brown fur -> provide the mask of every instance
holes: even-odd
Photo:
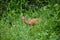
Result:
[[[30,25],[34,25],[37,21],[41,20],[38,18],[34,18],[30,20],[27,21],[25,17],[26,16],[22,16],[22,21],[27,24]]]

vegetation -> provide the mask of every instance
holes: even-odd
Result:
[[[60,0],[0,0],[0,40],[60,40]],[[40,21],[36,23],[37,24],[33,26],[29,25],[25,25],[27,24],[23,23],[21,17],[22,19],[22,15],[25,15],[27,20],[31,19],[32,18],[40,18],[41,20]]]

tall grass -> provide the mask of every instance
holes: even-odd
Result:
[[[50,2],[52,1],[47,1],[47,4],[45,3],[46,4],[42,3],[43,4],[39,5],[38,6],[39,2],[43,2],[40,0],[36,1],[33,2],[32,0],[31,5],[29,1],[25,0],[10,0],[12,1],[7,1],[7,3],[6,5],[5,3],[6,7],[5,6],[6,10],[3,10],[1,9],[3,13],[1,17],[0,18],[1,18],[0,21],[0,40],[59,40],[60,32],[60,6],[57,1],[57,4],[56,1],[52,2],[53,4],[53,6]],[[23,14],[25,15],[27,20],[29,20],[31,18],[40,18],[41,20],[40,21],[36,23],[37,24],[33,26],[29,25],[26,25],[26,24],[22,22],[21,18]],[[2,2],[1,4],[3,4]]]

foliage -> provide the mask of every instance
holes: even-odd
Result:
[[[0,7],[1,11],[0,12],[1,13],[0,16],[0,40],[60,40],[59,37],[60,39],[60,4],[59,6],[60,1],[58,0],[52,0],[54,1],[50,0],[7,0],[9,1],[5,0],[7,1],[1,0],[0,3],[1,4]],[[23,23],[21,19],[22,15],[25,15],[27,19],[34,18],[40,18],[41,20],[40,21],[35,24],[37,25],[31,26],[32,25],[27,25],[24,23]],[[3,9],[4,8],[6,9]]]

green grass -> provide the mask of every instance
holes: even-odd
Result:
[[[29,10],[24,10],[20,8],[19,3],[20,3],[19,1],[18,5],[15,5],[13,1],[12,3],[9,4],[12,4],[7,6],[7,10],[2,13],[4,13],[0,21],[0,40],[60,40],[60,39],[58,39],[60,35],[60,5],[58,4],[54,4],[53,6],[51,5],[50,4],[40,8],[37,8],[37,10],[34,9],[34,13],[32,9],[33,8],[29,8]],[[26,24],[22,22],[21,18],[23,13],[25,14],[23,15],[25,15],[27,20],[31,18],[32,18],[36,17],[42,19],[40,21],[36,23],[37,24],[33,26],[29,25],[26,25]],[[8,10],[9,10],[9,11],[8,12]]]

